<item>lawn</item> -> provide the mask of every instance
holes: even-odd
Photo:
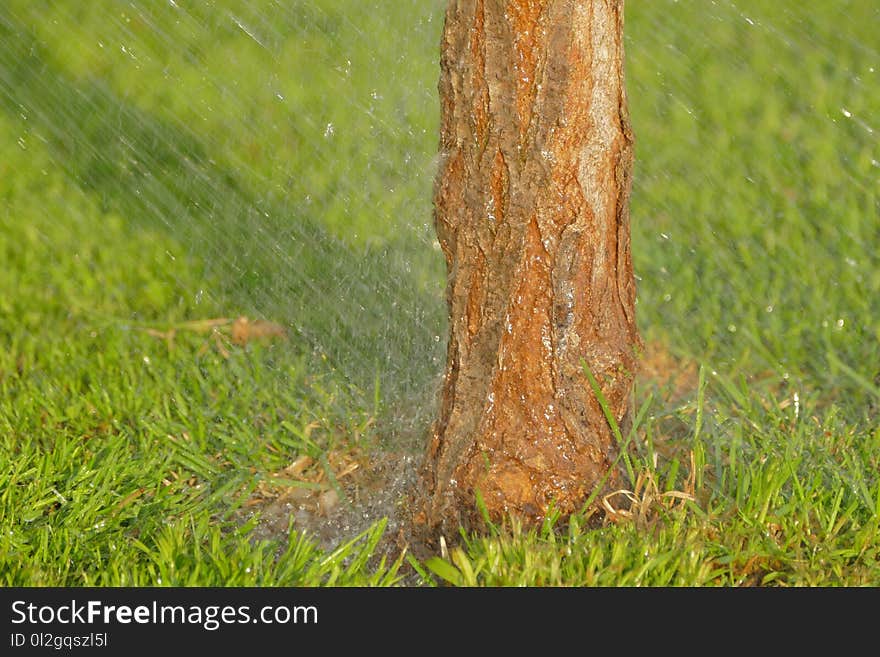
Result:
[[[415,474],[445,354],[444,266],[432,232],[431,199],[438,131],[437,61],[444,2],[435,0],[174,3],[5,0],[0,8],[0,431],[0,583],[7,586],[302,586],[353,585],[880,586],[880,101],[880,10],[869,0],[835,3],[629,0],[626,10],[627,84],[637,144],[632,217],[639,325],[647,346],[636,390],[637,423],[628,439],[629,490],[613,498],[602,526],[584,514],[528,531],[509,523],[427,559],[393,540],[404,515],[402,492]]]

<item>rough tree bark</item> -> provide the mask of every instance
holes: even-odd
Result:
[[[626,426],[640,341],[635,322],[635,287],[630,251],[629,200],[634,145],[624,85],[623,0],[449,0],[442,41],[440,90],[441,104],[440,164],[434,194],[436,231],[448,266],[449,343],[439,416],[433,427],[422,476],[426,499],[415,520],[432,531],[447,527],[447,538],[461,526],[479,525],[476,490],[494,519],[513,513],[533,522],[542,519],[551,504],[564,515],[580,508],[610,469],[617,452],[616,442],[583,368],[585,362],[595,376],[617,421]]]

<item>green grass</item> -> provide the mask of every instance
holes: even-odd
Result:
[[[430,197],[437,136],[436,81],[442,2],[355,3],[333,0],[286,3],[219,2],[185,10],[168,3],[9,1],[0,10],[0,413],[0,583],[7,585],[470,585],[877,586],[880,504],[880,124],[879,10],[867,0],[844,3],[634,1],[627,3],[627,76],[638,149],[632,209],[639,324],[647,342],[664,345],[683,371],[693,362],[699,371],[677,395],[663,379],[641,379],[637,389],[639,417],[627,456],[635,514],[596,529],[584,514],[529,531],[507,524],[423,562],[396,554],[380,563],[381,521],[329,553],[295,524],[267,539],[243,510],[248,501],[296,458],[309,456],[332,476],[327,454],[374,447],[410,449],[432,414],[431,393],[443,356],[443,264],[432,242]],[[233,345],[228,338],[179,329],[172,345],[150,333],[200,320],[243,315],[278,322],[290,339]]]

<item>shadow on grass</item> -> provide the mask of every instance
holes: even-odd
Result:
[[[211,148],[190,127],[166,122],[124,100],[100,80],[77,81],[67,74],[21,22],[0,14],[0,105],[14,122],[26,117],[28,129],[43,139],[52,158],[70,180],[133,226],[165,231],[187,251],[180,255],[204,268],[207,292],[224,312],[268,318],[289,326],[295,348],[310,351],[342,373],[348,381],[371,396],[378,375],[386,402],[424,396],[442,361],[442,346],[436,338],[443,330],[443,304],[414,280],[412,260],[425,259],[415,244],[356,250],[336,238],[308,215],[316,211],[283,198],[259,198],[238,172],[219,167],[211,157]],[[189,313],[197,318],[199,290],[193,290]]]

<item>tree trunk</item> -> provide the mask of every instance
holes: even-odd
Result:
[[[449,343],[439,416],[434,424],[422,475],[426,498],[415,520],[432,531],[447,526],[447,538],[461,526],[478,525],[477,491],[493,520],[513,514],[539,522],[552,506],[564,515],[579,509],[608,472],[613,486],[617,443],[584,369],[584,363],[594,374],[617,422],[627,426],[639,339],[635,319],[635,287],[630,250],[629,199],[633,158],[623,67],[623,0],[449,0],[442,42],[440,164],[434,191],[435,225],[448,268]]]

